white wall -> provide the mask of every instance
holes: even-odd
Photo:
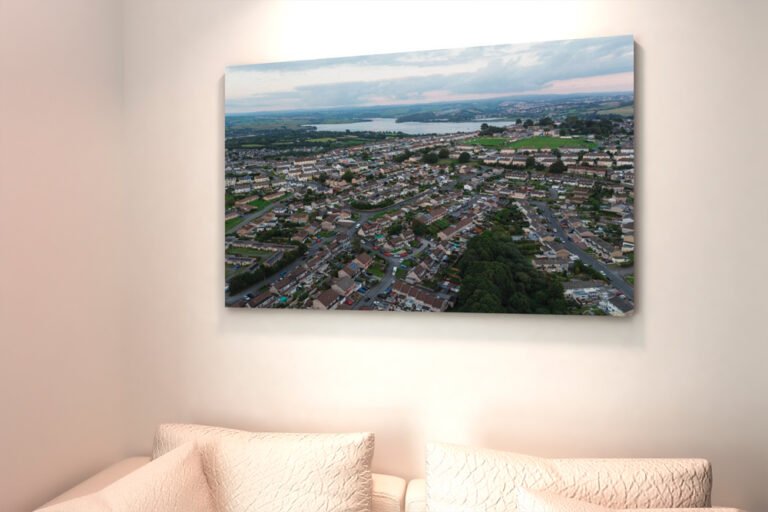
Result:
[[[0,447],[0,511],[28,511],[120,456],[125,450],[123,387],[119,309],[121,292],[119,238],[121,228],[119,161],[122,89],[121,8],[119,2],[95,0],[42,1],[38,0],[0,0]]]
[[[131,445],[142,452],[149,448],[153,426],[160,421],[196,421],[273,430],[369,430],[377,432],[376,469],[412,477],[422,474],[423,443],[430,438],[559,456],[700,456],[712,459],[715,470],[715,503],[768,510],[764,476],[768,471],[768,371],[766,278],[761,261],[766,248],[766,174],[761,158],[765,135],[766,46],[762,26],[768,11],[758,2],[362,2],[144,2],[127,3],[125,32],[127,135],[131,166],[127,188],[131,221],[131,362],[136,372],[131,392],[136,402]],[[519,316],[455,316],[226,310],[223,306],[223,159],[222,76],[225,65],[423,49],[608,35],[634,33],[637,43],[637,79],[640,253],[638,314],[633,319],[539,318]]]
[[[0,510],[26,510],[107,462],[129,452],[148,452],[154,427],[159,421],[192,421],[275,430],[371,430],[377,432],[376,469],[411,477],[423,474],[423,442],[434,439],[558,456],[700,456],[712,459],[715,469],[715,503],[767,510],[768,424],[765,271],[766,174],[761,163],[766,117],[763,22],[768,12],[761,2],[548,1],[544,2],[375,2],[123,1],[71,0],[67,2],[0,0],[0,180],[0,326],[0,405],[3,409]],[[638,314],[630,320],[610,319],[238,311],[223,308],[223,159],[222,74],[229,64],[594,36],[634,32],[637,42],[637,80],[640,242]]]

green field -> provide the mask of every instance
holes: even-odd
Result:
[[[595,148],[598,144],[582,139],[569,139],[557,137],[545,136],[536,136],[511,142],[502,138],[488,137],[480,137],[469,140],[467,143],[481,145],[485,147],[518,149],[521,148],[544,149],[563,148],[586,148],[591,149]]]
[[[380,278],[383,278],[385,270],[385,264],[381,261],[377,260],[374,264],[369,267],[368,272],[371,274]]]
[[[260,258],[265,257],[272,254],[268,251],[263,251],[261,250],[243,247],[230,247],[227,251],[227,253],[232,255],[256,258]]]
[[[248,202],[248,205],[252,206],[258,209],[262,209],[266,207],[270,204],[272,204],[270,202],[262,199],[259,199]]]
[[[634,108],[631,104],[626,106],[607,109],[598,111],[597,114],[602,115],[609,115],[630,116],[634,116]]]
[[[242,218],[240,217],[236,217],[225,222],[225,230],[228,231],[232,229],[241,222],[242,222]]]
[[[248,202],[249,205],[254,207],[260,210],[274,203],[283,200],[291,194],[285,194],[271,201],[269,201],[262,199],[258,199]]]

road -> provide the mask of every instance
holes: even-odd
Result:
[[[259,291],[264,287],[270,285],[276,281],[280,280],[282,276],[289,274],[299,266],[307,261],[311,260],[326,243],[334,238],[324,239],[320,242],[314,241],[309,247],[307,252],[304,257],[296,260],[284,268],[278,273],[257,283],[252,286],[233,295],[227,294],[225,300],[227,305],[231,305],[242,299],[248,294],[258,295]],[[360,213],[357,223],[346,229],[347,235],[352,236],[354,232],[358,229],[357,225],[361,225],[366,222],[373,214],[369,212]],[[280,203],[276,203],[266,208],[270,209]]]
[[[539,208],[559,238],[563,241],[563,245],[571,252],[579,257],[583,263],[605,274],[613,286],[634,302],[634,288],[623,279],[621,275],[604,263],[600,261],[590,254],[577,246],[563,230],[554,214],[547,204],[543,202],[532,202],[532,204]]]
[[[283,276],[289,274],[300,265],[314,257],[327,240],[320,242],[313,242],[309,248],[304,258],[300,258],[293,262],[276,274],[259,282],[248,288],[232,295],[226,294],[225,299],[227,305],[231,305],[244,298],[248,294],[257,295],[261,289],[279,280]],[[363,243],[363,247],[373,254],[377,254],[387,261],[387,265],[381,281],[367,290],[364,296],[354,306],[354,310],[365,306],[372,305],[377,295],[393,285],[395,278],[393,270],[399,267],[402,259],[396,256],[386,257],[381,252],[373,250],[372,246]],[[359,217],[356,224],[347,229],[346,232],[351,238],[359,226],[364,224],[373,216],[384,211],[395,210],[421,199],[425,196],[440,190],[448,190],[449,183],[441,187],[433,187],[411,197],[387,207],[371,210],[353,210]],[[234,228],[227,230],[227,234],[233,233],[252,220],[265,214],[291,197],[287,197],[260,210],[249,214]],[[412,254],[418,254],[426,248],[425,243]],[[369,302],[365,302],[366,297],[370,298]]]

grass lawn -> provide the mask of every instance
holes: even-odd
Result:
[[[291,195],[287,193],[273,200],[269,201],[262,199],[257,199],[248,203],[250,205],[258,209],[262,209],[274,203],[282,200]]]
[[[468,143],[481,145],[485,147],[500,148],[508,148],[517,149],[521,148],[544,149],[548,149],[564,147],[569,148],[585,148],[592,149],[598,146],[593,142],[582,139],[569,139],[557,137],[545,136],[536,136],[511,142],[505,139],[492,137],[480,137],[468,140]]]
[[[632,116],[634,115],[634,107],[630,105],[619,107],[601,110],[596,113],[602,115],[609,115]]]
[[[269,252],[250,248],[240,247],[230,247],[227,251],[228,254],[247,257],[260,258],[268,256],[272,253]]]
[[[375,276],[380,277],[378,278],[383,278],[384,274],[384,269],[381,261],[376,261],[374,264],[369,267],[368,272]]]
[[[377,213],[372,216],[371,216],[369,220],[374,220],[397,211],[400,209],[396,208],[395,209],[391,209],[387,210]]]
[[[242,221],[242,217],[235,217],[237,218],[230,219],[225,222],[225,230],[228,231],[235,227],[237,225]]]
[[[567,148],[587,148],[592,149],[598,146],[596,143],[581,139],[567,139],[558,137],[542,136],[536,136],[525,139],[522,139],[511,143],[509,147],[514,148],[534,148],[538,149],[566,147]]]
[[[266,207],[270,204],[270,202],[262,199],[258,199],[248,202],[249,205],[254,207],[258,209],[262,209]]]
[[[429,225],[427,228],[429,232],[434,235],[450,226],[451,222],[447,219],[443,218]]]
[[[322,231],[317,234],[317,237],[324,238],[326,238],[335,235],[336,232],[334,231]]]

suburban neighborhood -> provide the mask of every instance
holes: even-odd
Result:
[[[517,119],[498,127],[490,120],[477,130],[454,133],[411,135],[401,133],[339,145],[318,139],[318,145],[242,144],[227,144],[225,172],[226,202],[225,222],[226,304],[231,307],[440,312],[461,311],[502,311],[482,291],[461,288],[476,286],[483,269],[472,260],[488,251],[479,244],[494,243],[510,258],[523,258],[524,271],[515,273],[524,285],[533,275],[558,303],[547,310],[524,301],[518,308],[505,303],[503,311],[624,316],[634,311],[635,196],[634,117],[623,114],[591,123],[565,116]]]

